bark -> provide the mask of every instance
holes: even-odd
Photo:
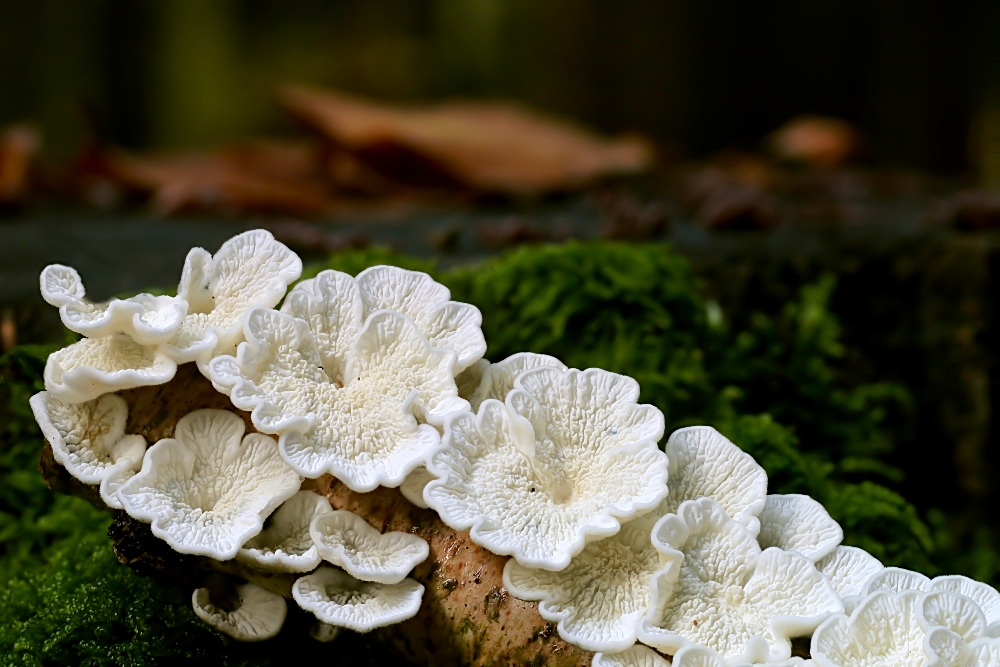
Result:
[[[381,531],[406,531],[426,539],[430,546],[430,557],[410,575],[426,587],[421,610],[414,619],[376,631],[379,640],[391,645],[401,656],[419,665],[587,667],[593,656],[560,640],[554,627],[539,616],[536,604],[515,599],[502,586],[502,571],[507,558],[490,553],[472,542],[467,532],[453,530],[440,521],[435,512],[414,507],[395,489],[380,488],[370,493],[356,493],[328,475],[315,480],[306,480],[304,487],[325,495],[336,509],[346,509],[362,517]],[[117,559],[143,576],[154,576],[165,583],[190,589],[201,585],[216,572],[243,577],[289,598],[294,576],[263,574],[239,563],[178,554],[151,533],[148,526],[117,510],[109,532]],[[235,409],[227,397],[217,392],[191,363],[180,367],[174,380],[167,384],[121,392],[130,408],[126,432],[142,434],[150,444],[172,435],[177,420],[192,410],[203,408],[226,409],[243,417],[249,432],[254,430],[248,413]],[[52,459],[49,446],[42,451],[40,468],[52,489],[101,503],[96,488],[79,483]]]

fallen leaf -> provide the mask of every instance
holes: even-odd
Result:
[[[16,205],[22,203],[27,197],[30,181],[31,164],[41,145],[41,138],[39,132],[33,125],[22,123],[8,126],[0,130],[0,205]]]
[[[837,118],[814,116],[801,116],[791,120],[773,132],[765,141],[765,145],[772,154],[779,159],[827,168],[842,164],[856,153],[860,144],[860,138],[857,131],[851,124]]]
[[[395,108],[370,102],[350,95],[290,85],[280,92],[280,101],[288,111],[319,130],[335,144],[385,178],[408,185],[433,188],[463,187],[481,192],[517,195],[530,195],[577,189],[603,177],[641,172],[652,166],[653,152],[648,142],[635,136],[608,140],[572,123],[542,115],[509,103],[452,102],[424,108]]]
[[[261,212],[277,212],[293,214],[313,214],[327,209],[331,202],[331,194],[324,180],[322,152],[316,146],[289,142],[261,141],[220,149],[215,151],[141,155],[117,149],[105,149],[101,155],[102,168],[115,182],[130,189],[151,194],[153,208],[158,214],[167,215],[190,209],[232,213]]]

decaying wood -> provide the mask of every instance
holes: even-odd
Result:
[[[396,489],[380,488],[370,493],[356,493],[327,475],[303,486],[327,496],[334,508],[350,510],[381,531],[406,531],[426,539],[430,546],[430,557],[410,575],[426,587],[421,610],[413,619],[375,632],[402,656],[418,665],[432,665],[583,667],[591,665],[592,655],[567,644],[538,613],[536,604],[515,599],[502,586],[502,571],[507,558],[493,554],[473,543],[466,532],[449,529],[433,511],[419,509],[407,501]],[[293,576],[260,573],[234,561],[222,563],[207,558],[179,555],[152,534],[148,527],[119,511],[109,532],[119,561],[141,574],[189,588],[201,585],[213,571],[240,576],[289,598]],[[121,392],[130,408],[126,432],[142,434],[150,444],[172,435],[177,420],[192,410],[203,408],[226,409],[243,417],[249,431],[254,431],[249,414],[234,408],[227,397],[215,391],[191,363],[180,367],[176,377],[168,384]],[[78,483],[52,458],[50,448],[45,447],[40,466],[52,489],[100,502],[96,488]]]

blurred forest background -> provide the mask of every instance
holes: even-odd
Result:
[[[995,45],[998,7],[987,0],[949,2],[930,0],[871,2],[848,0],[743,2],[682,0],[603,2],[596,0],[291,0],[279,3],[251,0],[40,0],[30,3],[2,0],[0,12],[0,123],[32,118],[44,128],[46,150],[61,155],[79,148],[98,118],[103,139],[130,147],[201,147],[262,131],[282,129],[285,121],[272,103],[275,85],[290,81],[331,86],[392,101],[433,100],[454,96],[513,98],[587,122],[608,131],[632,130],[647,134],[675,156],[697,157],[735,146],[755,148],[762,137],[795,115],[807,113],[840,117],[864,129],[867,156],[876,163],[961,174],[985,168],[987,134],[995,131],[1000,100]]]
[[[76,664],[82,650],[94,664],[155,664],[166,657],[201,658],[208,664],[276,664],[305,631],[306,619],[262,651],[237,648],[193,619],[187,595],[136,576],[116,563],[105,535],[108,516],[75,499],[49,493],[35,467],[41,438],[26,406],[48,352],[67,341],[57,315],[38,295],[38,272],[50,262],[76,266],[94,298],[175,285],[185,252],[194,244],[212,250],[243,229],[265,226],[312,265],[353,271],[384,261],[426,270],[483,310],[491,360],[526,348],[633,375],[674,426],[713,423],[763,462],[775,491],[812,493],[844,524],[847,539],[890,563],[936,573],[960,572],[1000,586],[1000,42],[1000,3],[983,0],[841,0],[742,2],[723,0],[284,0],[0,0],[0,649],[19,657],[13,664]],[[593,129],[582,138],[560,123],[521,117],[510,127],[467,112],[440,116],[398,110],[455,100],[512,101]],[[585,179],[558,160],[534,173],[539,149],[599,165]],[[364,664],[379,665],[380,654],[356,636],[343,652]],[[481,158],[479,139],[496,132],[489,156],[514,167],[498,177]],[[386,121],[380,132],[359,138],[349,129],[375,117]],[[288,97],[289,82],[311,86]]]

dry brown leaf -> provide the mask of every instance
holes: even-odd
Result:
[[[14,124],[0,130],[0,205],[20,204],[28,195],[31,164],[41,144],[41,138],[37,129],[31,124]]]
[[[326,210],[331,204],[330,192],[323,182],[323,161],[321,153],[315,146],[270,141],[253,143],[212,151],[154,155],[141,155],[120,150],[107,150],[102,153],[102,167],[108,176],[127,188],[151,194],[154,210],[163,216],[190,209],[228,212],[278,212],[294,214],[310,214]]]
[[[425,187],[462,186],[483,192],[519,195],[531,195],[579,188],[602,177],[640,172],[652,166],[653,152],[648,142],[638,137],[604,139],[575,124],[545,116],[508,103],[451,102],[424,108],[393,108],[343,94],[298,86],[285,87],[279,96],[285,108],[326,135],[329,139],[386,178],[410,185]]]
[[[815,116],[800,116],[791,120],[773,132],[765,141],[768,149],[775,157],[793,162],[799,162],[818,167],[830,168],[844,163],[857,152],[860,144],[859,134],[852,125],[841,119]]]

